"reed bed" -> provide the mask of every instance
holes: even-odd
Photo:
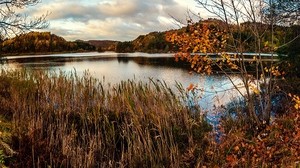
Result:
[[[205,152],[209,143],[207,137],[211,131],[211,127],[200,112],[195,112],[195,108],[191,109],[185,105],[177,94],[163,82],[151,80],[145,82],[129,80],[110,86],[93,78],[87,73],[81,76],[74,73],[67,74],[62,72],[58,73],[43,71],[16,70],[12,71],[2,70],[0,76],[0,114],[12,121],[11,147],[15,152],[14,160],[10,161],[9,165],[13,167],[190,167],[199,166],[207,159]],[[185,90],[178,89],[184,94]]]

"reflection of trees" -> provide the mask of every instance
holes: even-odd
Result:
[[[171,57],[159,57],[155,58],[151,57],[133,57],[132,60],[139,65],[159,66],[170,67],[186,68],[190,67],[189,65],[183,62],[177,61],[175,61],[175,59]]]
[[[118,54],[117,57],[64,57],[56,56],[58,57],[53,56],[37,57],[34,56],[29,58],[21,57],[9,60],[9,63],[13,63],[17,65],[17,67],[33,68],[37,68],[39,67],[43,68],[50,67],[61,67],[65,66],[66,63],[71,62],[92,62],[103,61],[101,62],[110,61],[116,61],[119,63],[123,63],[128,64],[129,62],[133,62],[140,66],[150,66],[155,67],[159,66],[162,67],[181,68],[188,69],[190,65],[184,62],[178,62],[172,57],[154,57],[156,58],[150,57],[131,57],[126,54]]]
[[[9,64],[13,64],[15,67],[20,68],[41,69],[46,70],[51,70],[56,67],[61,67],[65,65],[67,61],[66,58],[52,57],[31,57],[29,58],[23,58],[11,59],[6,62]]]
[[[129,59],[128,55],[119,53],[118,52],[117,57],[118,63],[126,63],[127,64],[128,63],[130,59]]]
[[[5,66],[14,69],[23,69],[40,70],[53,71],[57,70],[59,67],[63,67],[64,65],[64,63],[56,62],[35,62],[27,63],[13,62],[9,61],[6,65],[8,66]]]
[[[7,59],[2,57],[0,57],[0,65],[7,63]]]

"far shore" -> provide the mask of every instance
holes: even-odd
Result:
[[[96,50],[94,51],[76,50],[78,51],[70,51],[54,52],[37,52],[21,53],[1,53],[0,51],[0,59],[1,57],[12,56],[20,56],[35,55],[46,55],[59,54],[74,53],[84,53],[97,52]]]

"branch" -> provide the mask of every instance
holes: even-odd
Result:
[[[279,48],[281,48],[291,43],[296,40],[300,37],[300,35],[297,36],[290,41],[278,47]]]

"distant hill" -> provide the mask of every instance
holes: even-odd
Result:
[[[276,48],[279,46],[285,46],[278,49],[277,52],[286,53],[285,48],[289,45],[284,45],[289,41],[293,40],[294,45],[300,38],[294,39],[295,37],[299,36],[300,25],[286,26],[274,25],[272,34],[272,27],[266,24],[249,22],[241,23],[240,27],[233,24],[228,25],[224,22],[220,20],[211,18],[212,19],[203,20],[198,22],[179,29],[172,30],[161,32],[152,32],[145,35],[139,35],[136,39],[132,41],[118,42],[116,46],[116,52],[140,52],[155,53],[176,52],[180,49],[175,45],[168,42],[166,39],[167,34],[171,34],[175,33],[178,34],[185,33],[189,34],[194,32],[188,32],[192,29],[196,30],[200,24],[205,24],[209,29],[213,29],[224,30],[225,33],[228,27],[232,30],[231,35],[227,40],[225,46],[224,50],[228,52],[232,52],[236,51],[235,44],[237,42],[238,36],[243,44],[243,52],[258,52],[258,46],[257,42],[253,36],[252,29],[258,29],[258,31],[261,35],[261,42],[260,46],[263,46],[263,48],[259,48],[260,52],[270,52],[272,48]],[[299,43],[295,46],[299,48]],[[273,39],[273,47],[272,45],[271,40]]]
[[[89,44],[95,46],[97,50],[101,52],[102,51],[114,51],[116,50],[116,46],[119,41],[107,40],[88,40],[90,41],[85,41]]]
[[[152,32],[146,35],[142,35],[138,36],[135,40],[131,41],[122,42],[118,42],[116,46],[116,52],[137,52],[156,53],[164,53],[169,52],[169,50],[172,45],[171,43],[167,42],[165,38],[166,32]]]
[[[61,52],[65,52],[86,51],[94,51],[97,49],[92,45],[90,45],[90,44],[80,40],[72,42],[67,41],[62,37],[56,35],[49,32],[30,32],[28,33],[22,34],[17,36],[13,38],[4,40],[0,45],[0,50],[2,54],[13,54],[36,53],[42,53]]]
[[[156,53],[161,53],[174,52],[178,51],[178,47],[175,45],[171,43],[166,40],[166,35],[169,33],[182,33],[187,31],[187,27],[183,27],[179,29],[178,29],[161,32],[152,32],[145,35],[141,35],[136,38],[136,39],[132,41],[118,42],[116,46],[116,52],[137,52]],[[225,23],[219,20],[215,19],[207,19],[209,20],[201,21],[202,25],[203,24],[213,25],[225,27]],[[197,23],[193,25],[188,25],[191,26],[198,26],[196,25],[200,23]]]
[[[180,48],[166,40],[166,35],[175,33],[179,34],[184,33],[191,33],[189,28],[192,28],[204,24],[208,25],[209,29],[214,29],[216,28],[225,30],[229,26],[233,31],[233,36],[240,36],[244,46],[243,50],[247,52],[255,52],[257,49],[257,41],[255,41],[251,32],[251,27],[257,27],[262,35],[261,40],[261,46],[265,47],[260,49],[263,52],[268,52],[272,46],[270,46],[272,38],[269,25],[258,23],[253,23],[249,22],[241,23],[242,32],[239,33],[236,25],[227,25],[223,21],[215,19],[208,19],[181,28],[162,32],[152,32],[145,35],[141,35],[131,41],[124,41],[124,42],[109,40],[90,40],[86,41],[78,40],[71,42],[66,40],[62,37],[56,35],[49,32],[31,32],[19,35],[11,39],[7,39],[0,43],[0,52],[6,54],[38,53],[65,52],[88,51],[97,51],[101,52],[105,51],[126,52],[135,52],[158,53],[177,52]],[[280,46],[298,36],[300,32],[299,24],[296,26],[287,27],[279,26],[274,26],[273,42],[275,46]],[[228,39],[226,45],[226,52],[235,51],[232,47],[234,44],[234,39]],[[287,53],[287,46],[279,48],[281,53]],[[298,42],[299,38],[291,44],[299,44]],[[300,45],[295,45],[296,49]]]

